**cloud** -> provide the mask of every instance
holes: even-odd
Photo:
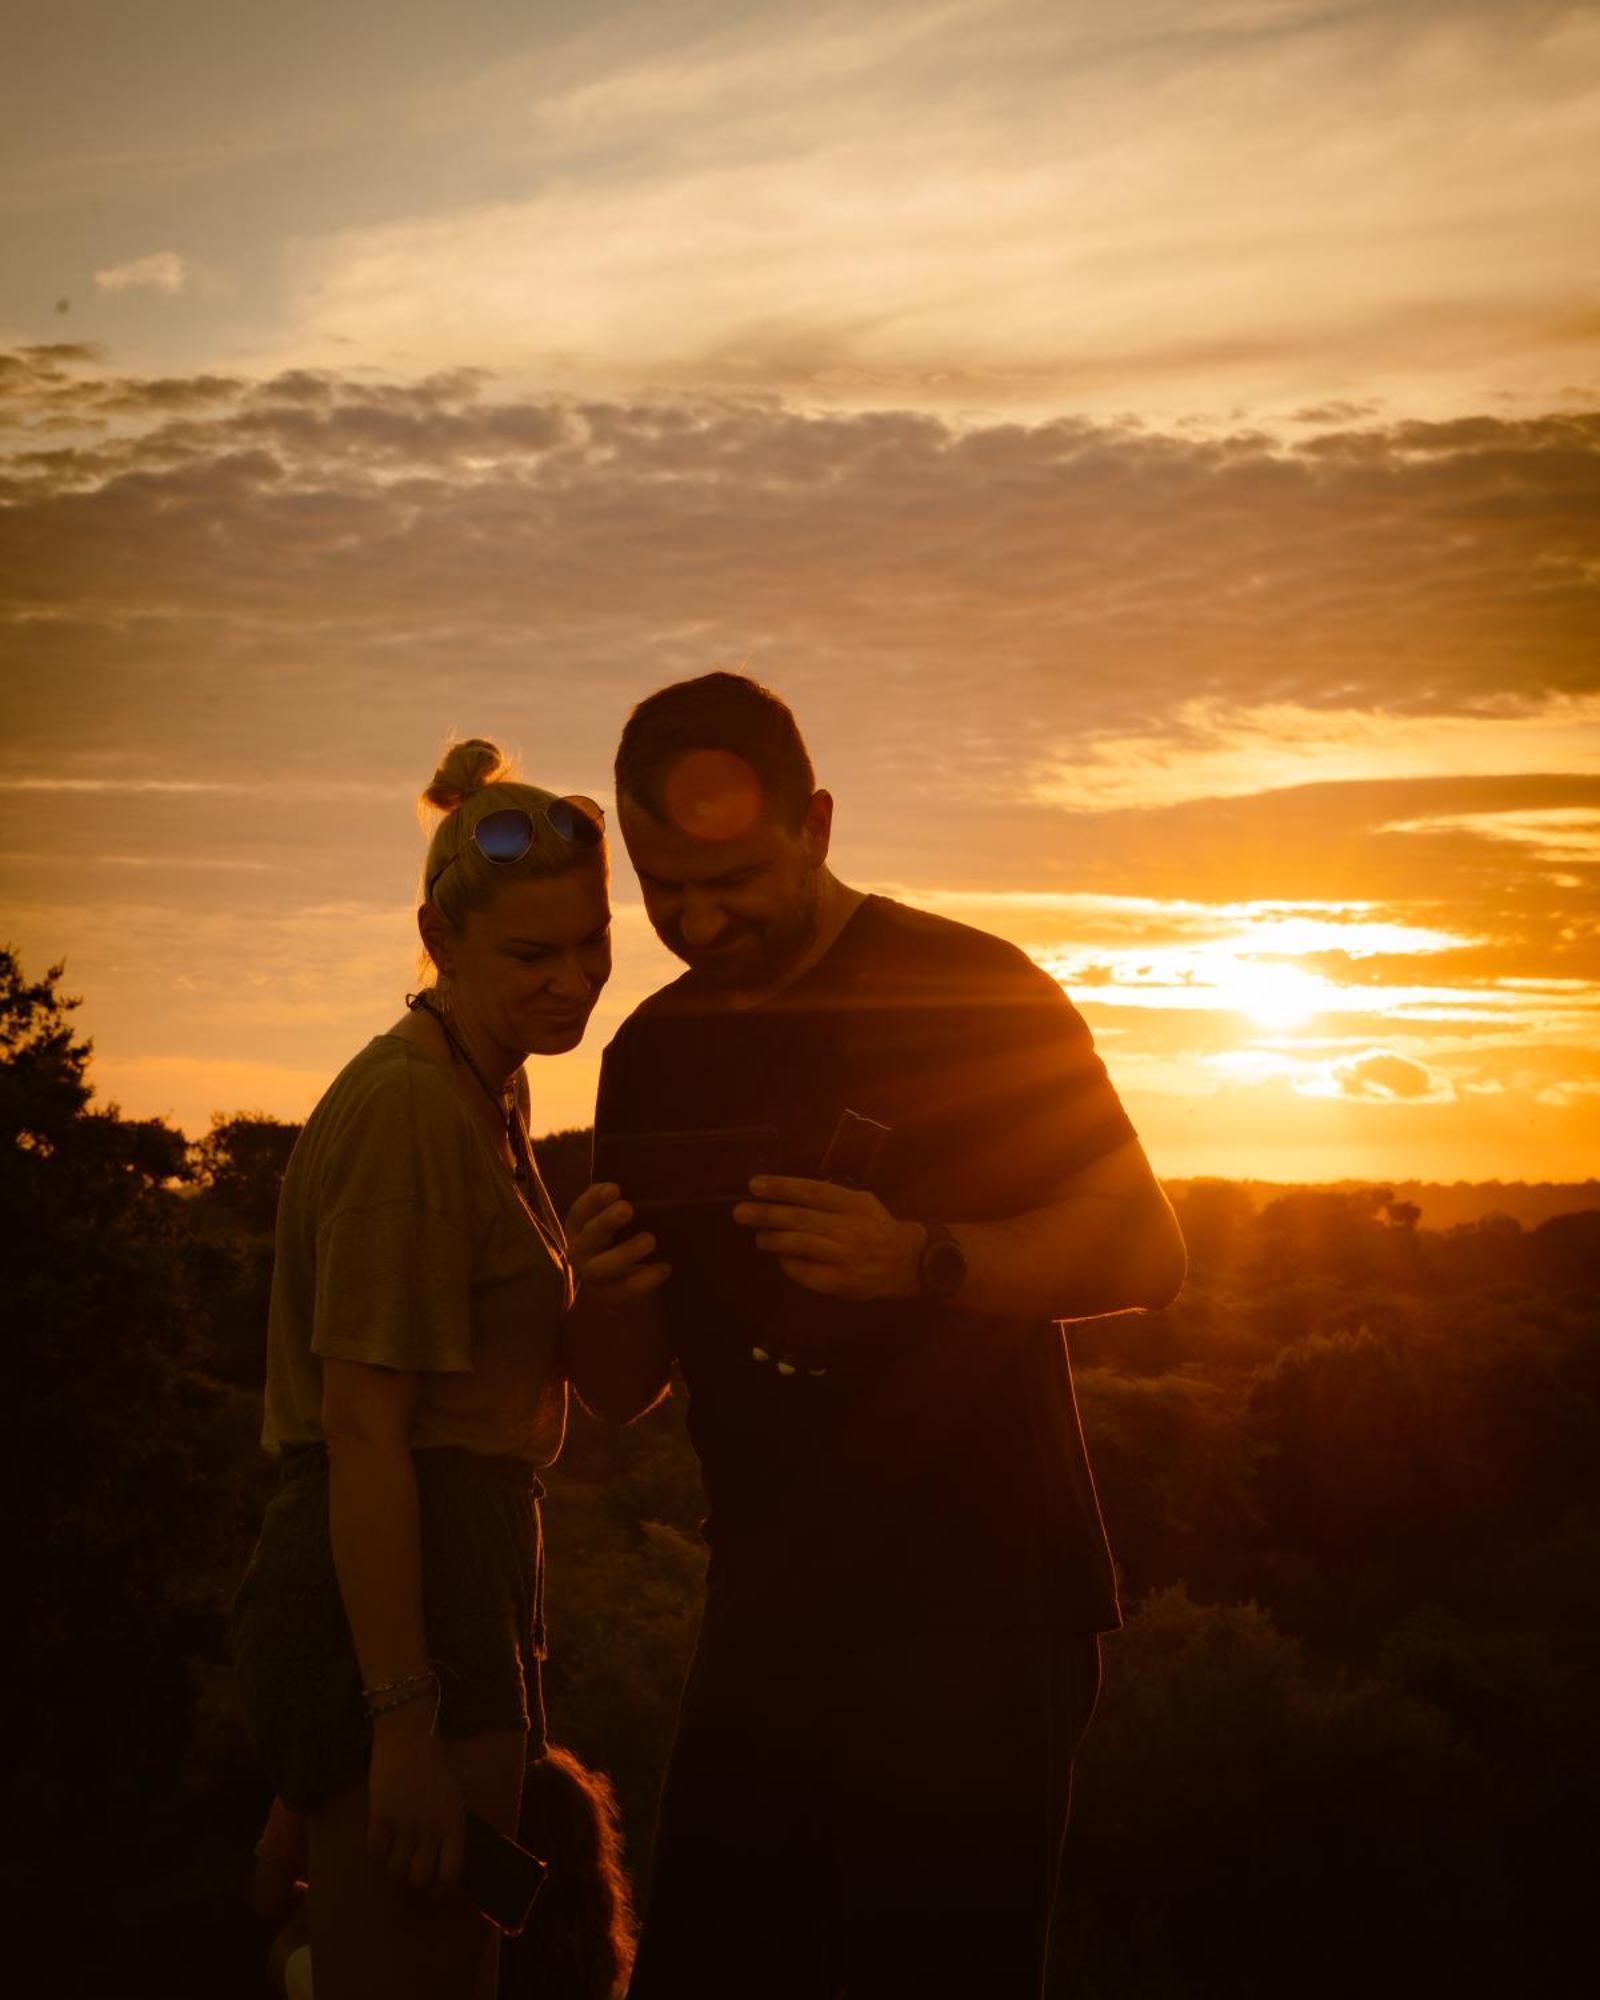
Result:
[[[1135,4],[1114,9],[902,3],[867,10],[788,6],[677,17],[669,35],[638,34],[636,18],[599,25],[584,47],[531,53],[488,70],[463,104],[504,149],[475,186],[415,211],[306,233],[288,252],[290,296],[277,344],[288,363],[324,365],[342,343],[415,363],[485,362],[589,396],[644,382],[694,390],[744,385],[852,405],[1091,410],[1365,407],[1376,387],[1409,404],[1579,378],[1595,361],[1590,302],[1569,257],[1591,193],[1581,163],[1600,137],[1599,30],[1590,10],[1466,6],[1233,8]]]
[[[1378,1105],[1446,1104],[1456,1101],[1455,1083],[1427,1064],[1386,1048],[1369,1048],[1336,1060],[1310,1061],[1304,1054],[1261,1048],[1219,1051],[1204,1058],[1207,1069],[1226,1078],[1236,1089],[1285,1088],[1302,1100],[1335,1100]],[[1487,1086],[1469,1084],[1468,1089],[1484,1092]]]
[[[1370,1102],[1388,1103],[1447,1100],[1454,1095],[1451,1085],[1422,1063],[1381,1049],[1329,1065],[1324,1073],[1325,1087],[1319,1088],[1309,1083],[1298,1086],[1307,1095],[1335,1094]]]
[[[1464,833],[1481,839],[1522,844],[1543,862],[1600,862],[1600,810],[1583,807],[1550,807],[1517,811],[1441,814],[1435,817],[1395,821],[1384,831],[1427,835]]]
[[[1563,1109],[1575,1105],[1582,1105],[1586,1100],[1600,1097],[1600,1079],[1568,1079],[1548,1086],[1538,1092],[1536,1101],[1542,1105]]]
[[[1136,735],[1095,739],[1092,761],[1065,764],[1040,783],[1041,798],[1109,806],[1171,803],[1181,796],[1213,800],[1306,783],[1328,784],[1393,776],[1498,775],[1516,768],[1600,772],[1600,697],[1599,693],[1563,694],[1524,714],[1492,709],[1456,714],[1388,714],[1365,707],[1225,703],[1210,697],[1192,700]],[[1422,832],[1474,827],[1491,836],[1534,839],[1551,858],[1569,858],[1569,847],[1555,848],[1549,834],[1530,836],[1528,826],[1592,825],[1583,811],[1554,809],[1522,818],[1500,816],[1395,822],[1390,832]],[[1592,832],[1585,852],[1596,852]]]
[[[104,359],[104,349],[93,343],[48,343],[22,346],[16,350],[16,355],[22,364],[41,370],[48,370],[66,364],[92,364]]]
[[[1459,899],[1448,929],[1501,937],[1508,894],[1544,863],[1529,844],[1483,838],[1483,822],[1567,831],[1600,800],[1595,658],[1600,657],[1600,413],[1362,427],[1291,444],[1249,430],[1221,440],[1080,419],[976,425],[905,411],[806,413],[770,398],[530,399],[474,370],[376,381],[332,371],[144,378],[74,353],[0,357],[0,410],[14,446],[0,462],[0,631],[15,672],[0,694],[10,769],[36,782],[316,783],[348,768],[347,736],[357,716],[365,778],[405,796],[448,723],[526,743],[580,790],[601,786],[621,714],[653,684],[718,663],[747,663],[792,696],[841,799],[840,850],[860,875],[949,890],[1031,889],[1247,902]],[[1587,946],[1524,914],[1530,970],[1556,970]],[[178,718],[184,766],[174,771],[162,715]],[[896,800],[864,833],[862,800]],[[1567,857],[1563,898],[1592,871]]]
[[[163,251],[95,272],[95,286],[102,291],[117,293],[133,290],[152,290],[173,295],[183,290],[192,274],[192,267],[175,251]]]
[[[106,1059],[236,1052],[307,1075],[393,1006],[410,967],[416,796],[449,729],[520,746],[533,776],[602,797],[621,717],[652,685],[717,664],[746,665],[792,699],[838,805],[838,870],[1015,938],[1074,991],[1153,1133],[1194,1132],[1222,1077],[1250,1098],[1252,1129],[1314,1133],[1349,1164],[1360,1121],[1445,1120],[1470,1099],[1504,1162],[1532,1143],[1508,1108],[1575,1075],[1600,1009],[1600,858],[1582,837],[1600,812],[1595,659],[1600,656],[1600,414],[1360,422],[1292,441],[1245,429],[1223,438],[1067,415],[1036,423],[964,422],[912,410],[805,412],[772,397],[536,398],[476,369],[405,379],[321,370],[147,377],[90,354],[33,351],[0,358],[0,640],[14,669],[0,688],[0,862],[30,955],[47,963],[69,944],[114,1024]],[[617,1002],[670,973],[643,937]],[[313,915],[355,895],[375,929]],[[1580,1151],[1588,1097],[1563,1110],[1563,1144]],[[576,1116],[593,1074],[574,1068],[560,1102]],[[1215,1133],[1169,1156],[1203,1166]]]
[[[476,7],[471,28],[340,39],[237,24],[225,41],[191,36],[183,65],[163,64],[120,9],[101,22],[97,83],[65,25],[43,26],[29,55],[50,77],[14,106],[7,218],[21,223],[20,297],[53,298],[62,257],[105,262],[101,241],[201,245],[227,284],[187,282],[166,341],[291,369],[323,369],[350,355],[412,370],[479,364],[589,398],[741,387],[849,407],[1194,415],[1220,426],[1232,409],[1341,426],[1381,406],[1437,415],[1595,378],[1595,301],[1570,246],[1584,237],[1600,123],[1600,25],[1591,6],[1428,0],[1402,7],[1125,1],[1113,8],[1008,0],[884,0],[870,8],[781,0],[741,9],[689,0],[619,0],[577,9]],[[187,264],[170,247],[101,269],[102,282]]]
[[[1322,428],[1352,424],[1378,415],[1381,405],[1375,401],[1359,401],[1345,400],[1325,403],[1296,410],[1292,414],[1291,421],[1297,424],[1315,425]]]
[[[109,419],[156,420],[183,413],[209,411],[239,396],[246,385],[240,379],[207,373],[173,377],[134,377],[114,375],[99,367],[104,351],[88,343],[24,346],[0,355],[0,430],[22,435],[46,434],[76,437],[80,444],[107,429]],[[102,467],[104,462],[64,451],[59,456],[20,460],[22,464],[61,473],[72,467]],[[149,440],[135,430],[134,456],[147,446]]]
[[[314,653],[336,630],[340,650],[450,647],[491,660],[514,629],[579,652],[665,638],[663,665],[764,650],[804,677],[867,661],[887,687],[931,673],[965,723],[959,759],[939,750],[938,717],[907,708],[899,723],[947,783],[986,789],[991,766],[1016,779],[1016,727],[991,701],[997,672],[1021,715],[1030,786],[1056,804],[1140,804],[1333,778],[1581,761],[1594,693],[1600,566],[1591,498],[1600,474],[1600,414],[1364,428],[1284,444],[1252,431],[1212,440],[1079,419],[975,426],[901,411],[807,414],[768,399],[709,397],[619,403],[517,397],[470,371],[381,383],[304,370],[257,383],[235,376],[135,377],[13,355],[0,380],[11,424],[56,426],[0,465],[7,506],[0,537],[31,619],[100,621],[136,654],[144,621],[227,622],[233,645],[268,644],[285,628]],[[219,548],[250,551],[249,565],[214,562]]]

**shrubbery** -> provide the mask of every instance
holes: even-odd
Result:
[[[1131,1615],[1106,1648],[1106,1691],[1080,1762],[1057,1989],[1099,2000],[1433,1992],[1531,1997],[1582,1990],[1599,1731],[1594,1690],[1600,1627],[1600,1215],[1564,1216],[1527,1232],[1503,1218],[1439,1235],[1384,1190],[1296,1193],[1257,1212],[1242,1190],[1200,1181],[1181,1204],[1194,1275],[1167,1314],[1084,1323],[1071,1330],[1083,1414]],[[12,1442],[3,1467],[14,1618],[5,1630],[7,1878],[37,1925],[70,1920],[56,1992],[250,1993],[257,1950],[240,1894],[262,1793],[230,1701],[222,1622],[271,1478],[256,1446],[273,1194],[295,1130],[257,1114],[219,1118],[202,1142],[94,1106],[55,971],[34,985],[0,953],[0,1236],[5,1262]],[[697,1473],[677,1400],[622,1433],[577,1414],[548,1501],[551,1733],[614,1775],[639,1864],[695,1624],[703,1566]],[[566,1132],[540,1143],[546,1175],[563,1205],[586,1177],[587,1135]]]

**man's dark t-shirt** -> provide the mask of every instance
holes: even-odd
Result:
[[[709,1496],[710,1602],[720,1617],[780,1640],[983,1626],[1094,1631],[1119,1623],[1115,1587],[1058,1326],[980,1316],[919,1301],[834,1302],[800,1288],[724,1213],[678,1258],[661,1298],[689,1392],[688,1421]],[[1133,1136],[1082,1019],[1054,981],[1006,941],[874,895],[860,904],[822,961],[763,1005],[732,1010],[690,972],[640,1005],[605,1050],[596,1135],[769,1126],[780,1134],[778,1171],[814,1176],[840,1113],[848,1108],[891,1128],[872,1187],[896,1217],[957,1223],[1002,1220],[1045,1205],[1066,1178]],[[753,1347],[827,1359],[826,1373],[785,1375],[751,1357]]]

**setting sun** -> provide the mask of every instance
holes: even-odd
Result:
[[[154,64],[140,9],[106,10],[94,46],[131,88],[84,93],[81,38],[39,16],[44,85],[16,96],[11,256],[0,267],[0,571],[10,710],[0,844],[11,940],[37,966],[65,957],[106,1095],[197,1132],[232,1107],[301,1117],[357,1039],[398,1011],[415,952],[413,795],[447,731],[487,732],[559,791],[602,796],[623,718],[656,685],[737,664],[793,702],[835,805],[833,860],[843,878],[1003,934],[1045,966],[1081,1009],[1163,1173],[1580,1176],[1600,1157],[1600,598],[1593,495],[1600,485],[1596,326],[1570,251],[1592,220],[1600,19],[1590,8],[1044,5],[591,11],[574,28],[489,0],[426,58],[383,17],[380,64],[316,43],[301,124],[281,116],[297,43],[270,12],[183,39],[184,61]],[[619,850],[615,973],[584,1046],[538,1085],[544,1124],[585,1126],[607,1035],[674,967],[651,933]]]
[[[139,2000],[909,1995],[967,2000],[1538,1999],[1596,1989],[1588,1859],[1600,1795],[1600,649],[1600,0],[468,0],[20,1],[0,68],[0,1261],[7,1272],[9,1845],[0,1873],[46,1990]]]
[[[1278,1029],[1297,1027],[1309,1021],[1324,1003],[1324,996],[1332,991],[1326,983],[1288,964],[1244,960],[1238,961],[1232,978],[1241,1010],[1262,1027]]]

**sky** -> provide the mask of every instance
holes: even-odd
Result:
[[[755,672],[792,701],[837,806],[835,864],[844,877],[1016,939],[1080,1004],[1159,1172],[1279,1179],[1578,1179],[1600,1152],[1600,6],[979,0],[908,6],[391,4],[13,4],[0,125],[0,928],[33,972],[64,958],[105,1097],[202,1132],[214,1111],[300,1116],[415,978],[416,795],[450,733],[491,735],[539,782],[609,798],[610,755],[629,706],[658,684],[717,665]],[[672,973],[617,854],[617,972],[579,1055],[533,1066],[537,1126],[587,1124],[599,1050],[617,1019]]]

